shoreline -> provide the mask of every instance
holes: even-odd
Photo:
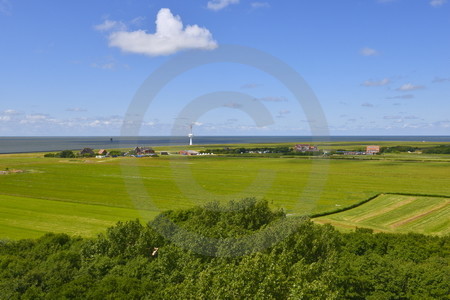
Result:
[[[377,143],[396,143],[400,144],[409,143],[428,143],[426,145],[450,143],[450,136],[323,136],[319,137],[305,136],[194,136],[194,146],[188,146],[188,138],[183,136],[174,137],[168,136],[152,136],[124,137],[96,136],[91,137],[79,136],[74,137],[0,137],[0,154],[20,154],[33,153],[56,152],[64,150],[69,150],[76,151],[84,148],[103,149],[116,149],[133,148],[137,146],[152,147],[187,147],[191,148],[196,147],[250,144],[288,144],[305,143],[324,144],[347,143],[354,144],[358,143],[362,144]]]

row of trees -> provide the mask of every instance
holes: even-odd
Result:
[[[77,157],[77,154],[70,150],[63,150],[63,151],[55,153],[48,153],[43,156],[45,157],[49,157],[66,158],[73,158]]]
[[[55,153],[47,153],[43,156],[46,157],[66,158],[87,157],[94,157],[100,154],[94,152],[90,153],[86,153],[80,154],[82,153],[77,153],[71,150],[65,150]],[[114,157],[119,156],[123,156],[125,152],[118,150],[112,150],[108,152],[108,155]]]
[[[137,220],[118,224],[97,237],[90,239],[71,237],[65,234],[48,234],[37,240],[3,241],[0,245],[0,299],[6,299],[380,299],[449,299],[450,291],[450,238],[410,234],[393,234],[377,233],[364,229],[344,234],[329,226],[316,225],[306,218],[287,218],[282,211],[271,211],[265,201],[245,200],[222,206],[216,203],[185,210],[165,212],[145,226]]]
[[[427,148],[422,150],[422,153],[433,154],[450,154],[450,145],[441,145],[439,146]]]
[[[404,146],[381,147],[380,152],[385,153],[393,153],[408,152],[412,152],[421,151],[422,153],[431,154],[450,154],[450,145],[439,145],[439,146],[420,148],[421,147],[405,146]]]
[[[295,151],[294,148],[283,146],[279,146],[277,147],[258,147],[248,148],[244,147],[234,148],[225,147],[225,148],[212,149],[208,149],[200,152],[201,153],[206,153],[225,154],[232,155],[253,154],[264,154],[268,155],[272,154],[283,155],[297,155],[304,156],[323,155],[323,150],[315,151],[303,151],[305,152]]]

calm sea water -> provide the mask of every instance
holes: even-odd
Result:
[[[56,151],[67,150],[79,150],[86,147],[97,149],[103,149],[124,148],[140,146],[150,146],[188,145],[188,137],[129,137],[117,136],[115,137],[0,137],[0,153],[18,153]],[[340,141],[416,141],[441,142],[450,142],[450,136],[334,136],[328,137],[294,136],[199,136],[194,138],[194,144],[200,145],[209,144],[255,143],[278,143],[287,142],[296,143],[320,141],[329,141],[333,142]]]

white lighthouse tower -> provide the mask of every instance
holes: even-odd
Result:
[[[190,133],[188,134],[189,140],[189,145],[192,146],[193,142],[192,140],[193,136],[192,130],[193,124],[191,124],[190,127]]]

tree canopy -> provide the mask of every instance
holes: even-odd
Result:
[[[224,206],[214,202],[202,207],[164,212],[149,224],[142,224],[139,220],[120,222],[95,238],[90,239],[50,233],[36,240],[0,241],[0,299],[248,299],[447,299],[450,292],[449,237],[438,237],[415,234],[397,234],[375,233],[364,228],[350,233],[340,233],[329,225],[318,225],[305,218],[289,218],[281,211],[272,211],[265,200],[244,199]],[[201,255],[201,247],[211,247]],[[241,256],[241,248],[249,250]]]

